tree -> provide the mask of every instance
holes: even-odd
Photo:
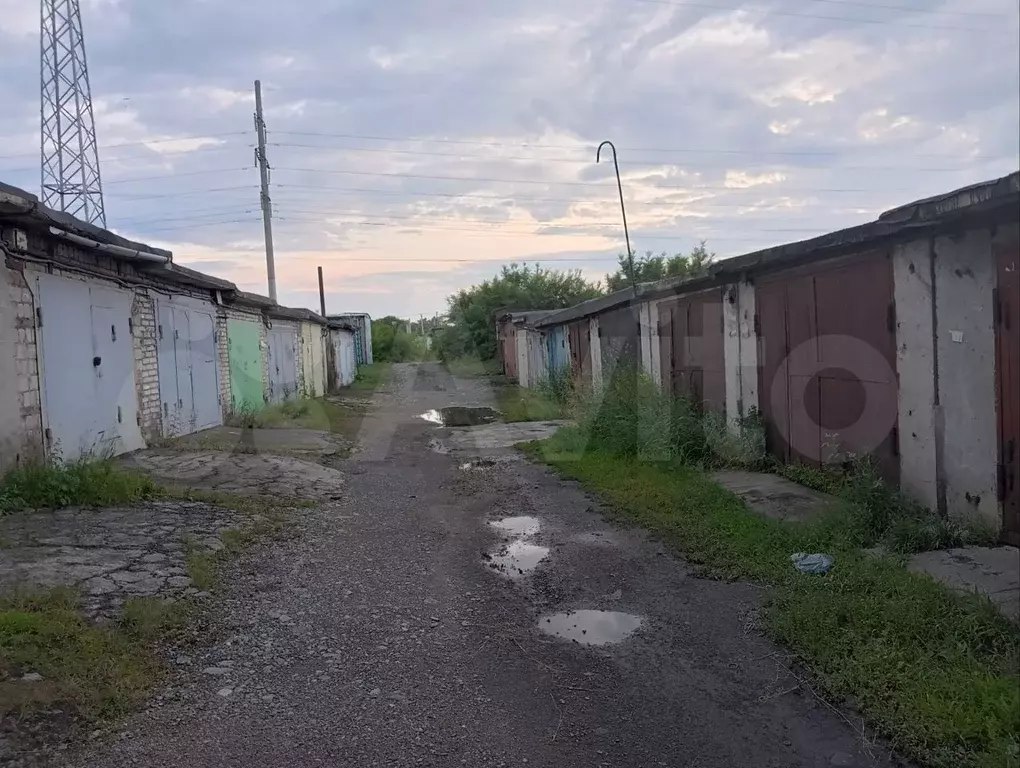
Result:
[[[651,282],[673,277],[692,277],[705,274],[708,266],[716,254],[708,252],[705,241],[701,241],[689,254],[675,254],[669,257],[665,252],[657,256],[647,250],[644,256],[634,258],[634,280],[631,279],[629,261],[625,254],[618,255],[619,266],[616,272],[606,276],[606,284],[610,293],[627,288],[634,282]]]
[[[601,287],[584,279],[579,270],[566,271],[545,269],[540,266],[513,263],[504,266],[498,276],[448,297],[448,325],[438,340],[440,356],[447,359],[469,355],[487,359],[495,358],[497,349],[494,316],[497,311],[551,310],[568,307],[585,300],[602,295]]]

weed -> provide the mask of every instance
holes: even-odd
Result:
[[[219,567],[218,559],[215,553],[210,550],[202,548],[194,538],[186,535],[183,540],[185,559],[185,567],[194,587],[202,591],[212,591],[216,585]]]
[[[253,428],[259,425],[259,411],[246,402],[241,405],[230,413],[225,421],[226,426],[245,428]]]
[[[82,459],[68,464],[36,464],[14,469],[7,474],[0,485],[0,514],[17,509],[60,508],[71,506],[99,507],[132,502],[156,497],[160,490],[155,482],[141,474],[121,468],[109,459]]]
[[[514,385],[507,385],[496,389],[498,407],[502,414],[504,422],[544,421],[564,418],[565,413],[565,405],[549,397],[538,389],[521,388]]]
[[[12,672],[10,679],[0,681],[0,714],[27,714],[41,708],[63,705],[87,720],[123,714],[139,701],[158,679],[161,665],[145,645],[144,639],[157,636],[158,626],[151,621],[140,631],[140,625],[93,627],[79,614],[76,594],[63,588],[43,594],[0,597],[0,656]],[[25,683],[19,676],[30,672],[41,675],[42,683]]]
[[[380,386],[388,380],[391,373],[392,364],[385,362],[376,363],[359,366],[357,375],[353,384],[346,388],[348,391],[352,391],[368,393],[373,392]]]
[[[633,453],[614,455],[604,448],[612,439],[595,444],[579,428],[566,428],[547,441],[521,446],[530,456],[539,457],[604,498],[613,519],[647,529],[692,562],[717,575],[746,578],[772,587],[765,617],[766,631],[789,647],[812,670],[829,696],[852,696],[869,720],[903,752],[936,768],[972,768],[1014,765],[1020,738],[1020,628],[999,615],[987,599],[952,593],[926,577],[906,572],[896,560],[860,554],[843,527],[827,521],[790,525],[749,513],[740,499],[712,482],[700,469],[676,461],[648,461]],[[790,552],[825,551],[835,555],[836,568],[825,578],[805,578],[787,562]],[[872,479],[862,474],[856,491],[872,509],[861,512],[860,526],[883,525],[882,501]]]

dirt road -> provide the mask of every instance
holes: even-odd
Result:
[[[682,563],[636,532],[616,530],[602,520],[595,501],[541,467],[514,460],[464,469],[473,442],[419,418],[424,411],[449,405],[484,404],[492,399],[480,380],[455,380],[435,365],[399,366],[362,425],[362,450],[342,468],[349,476],[344,497],[308,514],[297,537],[266,548],[234,570],[220,608],[229,631],[199,658],[179,657],[180,679],[147,710],[128,721],[121,735],[71,759],[72,766],[166,768],[324,766],[510,766],[588,768],[595,766],[753,767],[889,765],[887,757],[870,757],[850,725],[797,684],[755,627],[760,595],[754,587],[693,578]],[[552,615],[579,609],[618,612],[583,629],[573,617],[560,628],[582,643],[547,634],[560,626]],[[489,525],[509,516],[528,516],[515,533]],[[623,642],[587,646],[617,633]],[[508,568],[500,555],[518,556]]]

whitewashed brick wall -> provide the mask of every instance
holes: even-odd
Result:
[[[14,431],[0,437],[0,470],[5,471],[11,467],[41,458],[44,453],[40,383],[36,351],[35,312],[34,297],[22,273],[15,269],[3,268],[6,279],[0,289],[7,293],[9,314],[8,319],[13,319],[12,327],[6,329],[4,334],[13,344],[8,347],[8,351],[13,351],[13,369],[16,381],[16,395],[12,398],[17,404],[17,414],[6,414],[5,423]]]
[[[153,296],[146,291],[138,291],[135,295],[132,308],[132,324],[135,377],[140,421],[143,435],[147,441],[162,434],[163,425],[159,379],[157,337],[157,325],[155,315],[155,302]]]

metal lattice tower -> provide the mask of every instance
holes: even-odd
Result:
[[[80,12],[79,0],[41,0],[41,185],[43,202],[49,207],[66,212],[87,222],[105,227],[105,213],[102,190],[93,110]]]

